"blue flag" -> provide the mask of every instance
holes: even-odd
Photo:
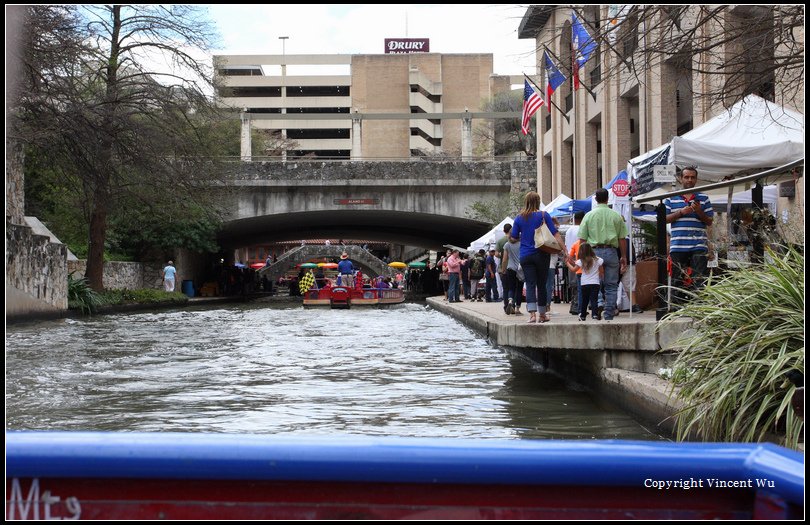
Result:
[[[575,91],[579,86],[579,71],[590,58],[597,49],[597,45],[588,32],[574,11],[572,11],[572,56],[573,62],[572,66]]]
[[[547,81],[547,85],[546,92],[547,96],[546,100],[550,101],[553,93],[557,88],[565,82],[566,78],[560,71],[549,56],[547,52],[544,51],[544,66],[546,71]],[[550,111],[550,104],[549,102],[548,110]]]

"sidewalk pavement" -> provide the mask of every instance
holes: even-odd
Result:
[[[584,325],[597,324],[607,325],[620,323],[624,324],[635,323],[656,323],[656,314],[653,308],[640,314],[627,312],[621,312],[610,321],[600,320],[592,320],[589,312],[586,321],[579,321],[578,316],[569,314],[569,303],[552,303],[549,315],[549,322],[544,324],[580,324]],[[527,324],[529,316],[524,303],[520,309],[523,315],[507,315],[504,311],[502,301],[492,302],[463,300],[457,303],[449,303],[441,296],[436,296],[432,299],[447,307],[464,311],[473,312],[481,316],[487,317],[494,321],[513,324]]]

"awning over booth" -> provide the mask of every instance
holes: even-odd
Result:
[[[480,249],[487,249],[492,246],[501,238],[505,236],[503,230],[504,224],[513,224],[513,219],[507,216],[497,225],[491,230],[471,243],[467,250],[470,252],[476,252]]]
[[[673,138],[671,142],[658,147],[630,160],[627,169],[635,185],[634,196],[645,194],[662,185],[653,181],[653,166],[663,164],[674,164],[680,167],[695,165],[699,171],[699,183],[717,182],[728,176],[747,170],[780,166],[804,158],[804,115],[785,108],[754,95],[749,95],[726,111],[681,136]]]

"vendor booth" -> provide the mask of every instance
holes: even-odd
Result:
[[[690,165],[697,166],[699,173],[699,185],[722,180],[726,177],[744,172],[783,165],[804,157],[804,116],[754,95],[749,95],[729,109],[681,136],[675,137],[669,142],[628,161],[627,171],[635,185],[634,196],[642,196],[663,185],[653,181],[653,166],[673,164],[681,168]]]

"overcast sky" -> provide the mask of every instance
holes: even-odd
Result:
[[[274,5],[207,5],[209,15],[218,27],[222,42],[221,48],[214,50],[214,54],[282,54],[281,36],[287,36],[284,52],[290,54],[383,54],[385,38],[429,38],[431,53],[492,53],[494,57],[494,73],[504,75],[535,74],[534,39],[518,39],[517,31],[527,5],[508,4],[452,5],[443,4],[423,5],[410,4],[376,5],[278,4]]]

